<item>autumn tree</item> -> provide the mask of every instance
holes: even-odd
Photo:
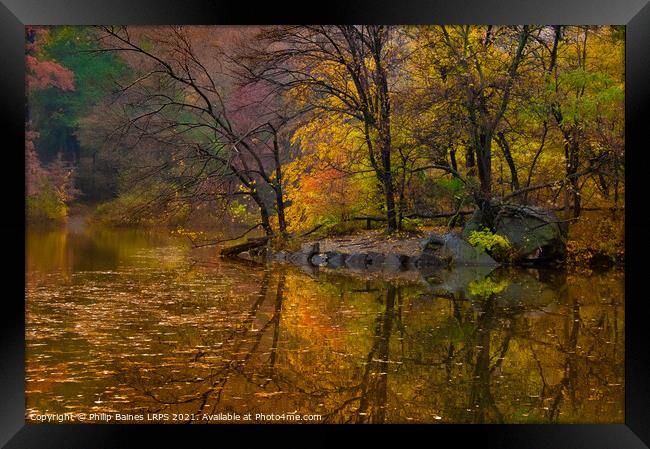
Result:
[[[610,186],[606,174],[606,166],[614,167],[620,163],[623,146],[622,141],[623,129],[615,124],[621,124],[622,104],[622,71],[618,66],[619,74],[611,73],[611,61],[622,63],[620,44],[611,32],[615,30],[593,28],[588,26],[574,27],[554,26],[546,83],[550,92],[545,102],[552,118],[552,122],[561,135],[566,181],[564,185],[566,210],[572,205],[573,217],[579,217],[582,206],[582,190],[586,181],[591,177],[607,197]]]
[[[477,26],[443,26],[423,28],[421,38],[437,60],[434,64],[438,67],[438,82],[444,84],[453,94],[464,110],[463,119],[468,136],[469,147],[466,162],[469,174],[474,175],[472,168],[476,165],[480,187],[474,192],[475,199],[486,225],[490,225],[493,218],[491,204],[493,193],[492,155],[493,141],[498,138],[507,159],[511,161],[509,150],[498,133],[499,126],[508,108],[513,90],[520,76],[523,64],[526,58],[531,29],[527,25],[516,27]]]
[[[238,192],[251,198],[258,207],[262,226],[268,236],[274,234],[271,222],[271,203],[275,206],[280,234],[286,234],[282,173],[282,131],[292,118],[281,110],[277,98],[251,85],[240,87],[232,79],[225,61],[226,47],[238,39],[238,30],[226,30],[215,34],[210,28],[177,26],[152,29],[102,26],[102,51],[119,53],[137,73],[134,79],[119,86],[116,93],[122,114],[121,135],[135,142],[149,142],[175,151],[173,161],[177,169],[184,164],[182,171],[186,178],[177,180],[175,187],[193,195],[210,179],[222,184],[235,181],[240,188]]]
[[[38,96],[47,107],[38,110],[39,123],[49,120],[66,131],[58,134],[81,137],[84,151],[106,161],[119,153],[120,163],[105,171],[105,178],[92,171],[83,186],[104,185],[109,190],[120,188],[119,197],[137,197],[158,208],[205,207],[216,214],[246,210],[246,223],[263,229],[267,235],[284,235],[370,216],[391,231],[418,225],[408,219],[446,217],[451,227],[478,207],[484,225],[490,228],[501,203],[521,203],[571,211],[571,221],[584,209],[619,203],[624,189],[622,30],[616,27],[552,26],[337,26],[199,27],[98,27],[88,30],[62,28],[55,33],[39,60],[58,54],[79,72],[79,91]],[[97,73],[110,73],[111,91],[94,89]],[[60,107],[85,117],[65,120],[51,111]],[[54,132],[40,142],[49,148],[59,145]],[[82,48],[85,56],[69,56],[67,49]],[[106,69],[114,63],[129,70]],[[254,209],[259,221],[249,215]]]
[[[277,90],[287,91],[299,101],[310,107],[314,112],[339,115],[354,124],[359,124],[362,130],[369,163],[382,189],[388,232],[396,231],[398,227],[395,199],[394,171],[392,164],[393,147],[391,133],[391,103],[390,88],[396,50],[394,28],[385,26],[285,26],[262,29],[254,48],[249,48],[243,63],[244,74],[252,81],[265,81]]]
[[[25,159],[26,177],[27,211],[28,219],[32,221],[49,221],[63,219],[67,213],[66,201],[70,200],[74,194],[73,179],[73,170],[65,165],[59,158],[47,166],[43,166],[39,157],[36,147],[36,143],[39,137],[39,132],[32,127],[30,100],[26,105]],[[26,88],[28,99],[33,97],[37,92],[53,89],[60,92],[71,91],[75,88],[73,73],[56,61],[46,58],[42,53],[42,48],[48,37],[48,30],[44,28],[26,27],[25,33],[26,41],[25,63],[26,69]]]

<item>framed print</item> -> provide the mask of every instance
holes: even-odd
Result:
[[[647,132],[650,8],[645,0],[627,0],[619,3],[480,1],[462,3],[386,2],[327,3],[315,15],[300,7],[219,2],[4,2],[0,9],[4,64],[2,72],[5,171],[4,182],[5,294],[2,332],[0,442],[8,447],[129,447],[135,435],[167,446],[200,435],[243,437],[251,428],[274,439],[293,432],[317,432],[338,439],[350,430],[382,436],[387,432],[429,438],[481,439],[497,447],[644,448],[650,444],[645,276]]]

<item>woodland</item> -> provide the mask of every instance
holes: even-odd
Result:
[[[495,217],[503,204],[534,207],[553,212],[568,229],[568,259],[578,263],[604,259],[613,264],[622,262],[625,184],[624,161],[624,26],[497,25],[425,26],[170,26],[26,27],[26,213],[29,226],[56,226],[79,214],[100,226],[166,228],[200,246],[251,236],[265,236],[280,248],[306,237],[348,235],[371,227],[389,240],[436,227],[459,230],[472,215],[488,233],[495,231]]]

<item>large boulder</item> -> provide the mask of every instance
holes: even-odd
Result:
[[[499,265],[493,258],[483,251],[472,246],[459,235],[452,233],[441,235],[433,234],[422,242],[423,257],[431,258],[433,255],[433,260],[439,260],[441,265],[458,266],[487,266],[494,267]]]
[[[512,244],[516,252],[515,259],[520,262],[545,262],[564,259],[566,255],[567,231],[566,227],[552,211],[536,207],[515,205],[503,205],[497,214],[494,223],[494,232],[507,238]]]
[[[497,234],[507,237],[515,249],[514,260],[520,263],[547,263],[551,261],[564,259],[566,255],[567,229],[566,224],[560,221],[553,211],[537,207],[512,204],[494,204],[495,211],[492,229]],[[484,229],[481,211],[476,210],[465,226],[462,234],[466,239],[474,231]]]

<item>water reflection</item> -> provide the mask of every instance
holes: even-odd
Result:
[[[181,241],[131,231],[72,234],[57,232],[28,234],[27,257],[27,412],[56,412],[191,413],[201,416],[217,413],[318,413],[326,423],[432,422],[469,423],[560,422],[623,422],[624,343],[623,273],[613,271],[584,277],[559,271],[462,269],[403,273],[388,280],[379,273],[351,276],[342,271],[318,270],[308,274],[294,267],[228,263],[215,258],[213,248],[193,252]]]

